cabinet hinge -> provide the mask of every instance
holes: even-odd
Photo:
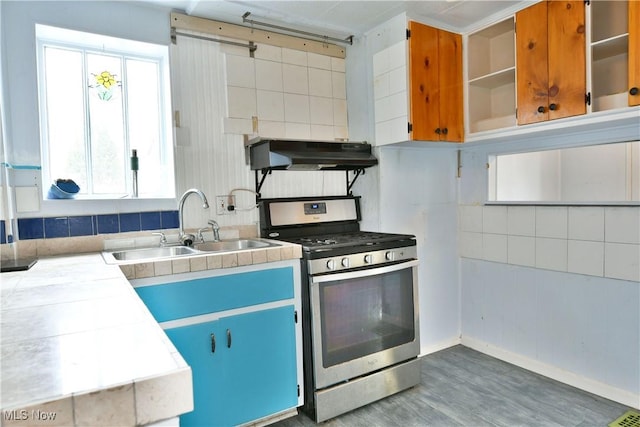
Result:
[[[411,133],[412,131],[412,125],[409,121],[408,123],[408,133]]]
[[[585,5],[588,6],[590,5],[590,0],[584,0]]]
[[[587,105],[591,105],[591,92],[588,92],[585,96],[585,102]]]
[[[300,387],[301,386],[297,385],[297,395],[299,398],[300,394]]]
[[[408,29],[406,29],[406,37],[407,41],[409,39],[411,35],[411,31]]]
[[[517,120],[518,114],[518,110],[516,107],[515,114]]]
[[[294,312],[294,322],[297,323],[298,323],[298,313],[296,309]]]

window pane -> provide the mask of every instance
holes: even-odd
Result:
[[[88,54],[87,57],[89,85],[91,88],[89,98],[89,111],[93,192],[97,194],[126,193],[125,160],[125,151],[124,116],[123,112],[122,93],[120,82],[122,78],[122,62],[120,58],[106,55]]]
[[[166,186],[166,172],[162,170],[160,123],[161,106],[159,96],[159,72],[157,63],[147,61],[126,59],[129,128],[130,148],[137,149],[137,154],[139,158],[139,194],[161,194]]]
[[[57,48],[45,47],[44,51],[45,61],[45,82],[46,120],[48,127],[48,148],[50,176],[52,180],[59,178],[71,178],[80,186],[80,193],[87,193],[87,172],[85,144],[84,84],[82,58],[81,52]],[[43,183],[47,188],[49,183]]]

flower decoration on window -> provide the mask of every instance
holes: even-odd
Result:
[[[108,101],[112,98],[116,89],[120,87],[121,83],[120,81],[116,80],[116,75],[108,71],[104,71],[98,74],[91,74],[94,78],[94,84],[89,86],[94,89],[95,89],[98,96],[101,100]]]

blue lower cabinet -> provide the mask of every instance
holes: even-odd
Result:
[[[165,331],[185,360],[192,367],[194,392],[194,411],[180,417],[181,426],[230,426],[246,423],[297,406],[298,398],[294,310],[294,305],[277,308],[255,311],[222,318],[218,320],[169,329]]]

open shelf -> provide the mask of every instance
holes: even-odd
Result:
[[[515,126],[516,122],[515,115],[515,83],[516,79],[515,64],[515,39],[514,18],[509,18],[469,35],[468,40],[468,106],[469,128],[470,133]]]

